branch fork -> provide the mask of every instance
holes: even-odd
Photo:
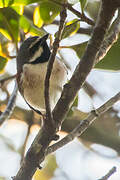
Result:
[[[116,5],[120,4],[118,0],[102,0],[102,3],[99,15],[98,16],[97,22],[94,28],[91,39],[89,42],[84,54],[72,77],[68,83],[64,88],[61,97],[58,102],[52,113],[49,104],[49,81],[54,61],[59,45],[60,38],[63,30],[64,23],[66,16],[62,16],[62,12],[60,17],[65,19],[61,19],[58,34],[53,46],[53,52],[52,52],[48,66],[48,69],[45,82],[45,99],[47,114],[47,122],[41,129],[36,137],[27,153],[27,154],[20,169],[17,175],[12,179],[17,180],[31,180],[33,175],[35,172],[37,168],[38,164],[39,164],[43,161],[47,151],[49,145],[52,139],[50,138],[53,137],[56,133],[56,131],[59,125],[63,120],[69,109],[75,97],[79,90],[82,86],[86,78],[93,67],[95,63],[98,52],[104,40],[105,36],[108,31],[110,24],[114,14],[118,7]],[[88,119],[85,120],[78,126],[68,135],[68,140],[66,136],[65,139],[65,143],[69,143],[71,138],[72,139],[86,130],[89,125],[94,121],[92,120],[97,118],[96,114],[92,113],[88,122]],[[115,100],[109,102],[109,107],[113,106],[113,102],[116,102],[119,98],[120,100],[120,94],[118,94],[111,100]],[[108,6],[108,2],[109,4],[109,9]],[[106,107],[107,111],[108,107]]]

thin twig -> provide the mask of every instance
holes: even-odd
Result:
[[[53,50],[50,57],[48,64],[46,76],[45,81],[45,92],[44,90],[45,98],[46,114],[46,120],[48,120],[46,124],[47,124],[47,126],[51,127],[51,124],[53,124],[53,119],[50,106],[49,95],[49,90],[50,78],[52,71],[53,66],[55,59],[56,54],[59,47],[59,42],[60,44],[61,37],[63,30],[65,22],[66,16],[67,16],[66,12],[66,8],[63,8],[63,9],[60,14],[60,22],[59,29],[57,35],[53,44]]]
[[[92,97],[96,94],[98,94],[97,90],[88,82],[86,80],[83,86],[83,88],[85,91],[89,96],[90,97]]]
[[[21,163],[22,163],[24,158],[26,147],[30,133],[30,131],[32,124],[28,124],[27,134],[26,135],[24,143],[22,148],[23,148],[21,155]]]
[[[90,19],[86,16],[84,16],[86,15],[82,13],[82,15],[80,12],[73,8],[71,4],[67,3],[67,5],[68,9],[76,15],[81,18],[81,20],[89,24],[90,25],[94,26],[95,25],[94,21]]]
[[[91,35],[92,30],[93,29],[89,27],[89,28],[80,27],[77,31],[77,33],[89,35]],[[53,24],[58,25],[59,25],[59,21],[58,20],[54,20],[53,23]]]
[[[107,174],[100,179],[98,180],[108,180],[108,178],[110,178],[116,171],[116,167],[113,167]]]
[[[48,150],[46,151],[46,155],[51,153],[62,147],[73,140],[76,137],[81,135],[91,124],[92,123],[98,118],[98,116],[102,115],[105,112],[112,107],[114,103],[116,103],[119,99],[120,101],[120,92],[117,94],[96,110],[96,112],[99,114],[97,115],[93,113],[93,110],[90,114],[86,119],[82,121],[75,127],[71,133],[70,133],[65,137],[53,145],[48,147]]]
[[[120,8],[118,11],[118,15],[115,21],[114,20],[114,24],[110,32],[105,38],[97,55],[95,63],[96,64],[101,60],[103,59],[110,49],[114,43],[118,40],[120,32]],[[86,34],[88,33],[90,36],[91,30],[92,29],[86,29],[86,31],[84,28],[79,31],[78,29],[78,33],[84,33],[84,29],[85,31],[85,35]],[[60,46],[60,48],[69,48],[69,46]]]
[[[10,59],[13,59],[17,57],[15,56],[11,56],[7,54],[6,53],[6,57]]]
[[[5,120],[9,119],[9,118],[11,115],[13,111],[15,104],[17,94],[18,86],[17,88],[17,83],[15,83],[15,86],[12,94],[8,102],[7,106],[5,110],[0,116],[0,126]]]
[[[56,4],[61,5],[59,6],[65,7],[66,5],[66,9],[67,8],[73,13],[81,19],[81,21],[83,21],[89,24],[89,25],[93,25],[91,26],[95,25],[94,21],[87,17],[85,14],[81,13],[72,7],[72,5],[68,3],[65,4],[55,0],[49,0]]]
[[[78,33],[82,34],[91,35],[92,31],[92,28],[88,28],[80,27],[77,32]]]
[[[16,76],[17,75],[14,75],[0,79],[0,88],[4,83],[6,81],[11,80],[15,78]]]

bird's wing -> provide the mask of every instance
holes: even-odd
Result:
[[[22,81],[20,79],[21,75],[19,74],[17,74],[17,78],[16,79],[18,80],[16,81],[21,83],[18,83],[17,82],[19,90],[24,99],[27,104],[32,110],[36,112],[40,115],[43,115],[40,111],[35,109],[30,105],[29,104],[26,100],[24,96],[24,92],[22,86]]]

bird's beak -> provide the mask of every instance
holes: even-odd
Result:
[[[38,37],[36,40],[36,41],[33,42],[29,49],[31,50],[29,51],[34,51],[34,49],[35,49],[41,45],[43,45],[45,43],[49,36],[48,32],[47,34],[42,37]]]
[[[49,35],[48,33],[41,38],[41,43],[43,43],[48,39]]]

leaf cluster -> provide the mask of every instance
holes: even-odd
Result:
[[[65,2],[69,4],[70,8],[71,7],[77,2],[76,1],[72,1],[72,5],[67,2],[63,0],[62,1],[58,0],[25,0],[27,1],[21,0],[22,1],[16,0],[1,0],[0,3],[0,72],[3,73],[6,65],[10,57],[11,52],[9,50],[9,44],[10,46],[12,42],[17,52],[18,48],[18,44],[21,40],[21,31],[24,32],[25,37],[28,33],[33,36],[35,35],[42,36],[46,33],[44,26],[53,24],[57,24],[58,26],[59,21],[56,20],[56,18],[59,14],[61,10],[61,9]],[[78,30],[82,29],[81,25],[82,17],[86,17],[85,14],[87,12],[94,22],[95,21],[97,16],[100,3],[99,1],[92,1],[92,2],[85,0],[79,0],[78,3],[80,9],[81,7],[81,19],[78,15],[73,20],[67,21],[62,35],[62,39],[68,38],[71,36],[75,35],[81,31]],[[113,70],[115,71],[120,69],[119,52],[120,48],[119,47],[119,39],[118,42],[113,45],[113,46],[107,55],[101,62],[97,64],[95,68],[100,69],[109,70]],[[66,46],[66,48],[70,48],[74,50],[79,58],[81,58],[86,47],[87,43],[88,42],[82,42],[84,43],[77,44],[70,46]],[[93,29],[92,25],[88,29]],[[83,31],[83,34],[86,34],[86,31]],[[72,13],[75,13],[72,8]]]

